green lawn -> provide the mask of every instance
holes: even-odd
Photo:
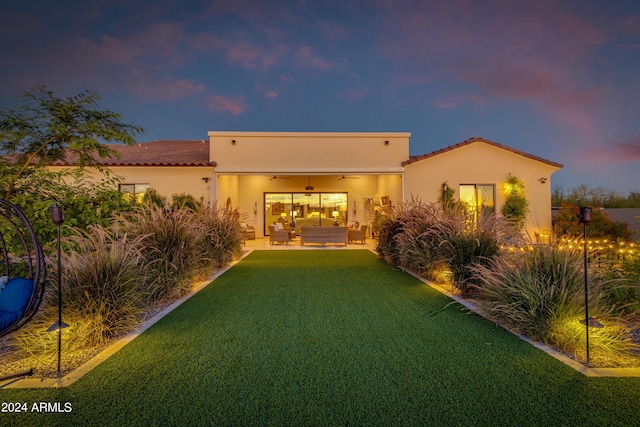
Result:
[[[409,275],[393,270],[368,251],[348,250],[306,251],[256,251],[72,386],[62,389],[0,390],[0,402],[70,402],[73,412],[60,414],[0,414],[0,425],[242,425],[323,425],[460,425],[628,426],[639,424],[640,378],[587,378],[500,328],[461,307]]]

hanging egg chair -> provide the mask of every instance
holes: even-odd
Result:
[[[19,208],[5,200],[0,199],[0,338],[20,328],[32,318],[38,310],[44,294],[46,278],[46,266],[42,249],[30,223],[24,214]]]

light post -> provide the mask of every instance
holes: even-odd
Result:
[[[61,240],[60,227],[64,220],[63,211],[62,207],[57,204],[50,207],[50,214],[52,222],[57,226],[57,265],[58,269],[57,274],[58,296],[58,320],[46,330],[49,332],[57,331],[57,348],[58,352],[57,369],[58,375],[60,375],[61,369],[61,345],[62,329],[70,326],[62,321],[62,282],[61,277],[62,273],[61,262]]]
[[[580,212],[578,215],[579,220],[583,225],[583,235],[584,245],[583,249],[584,261],[584,281],[585,303],[585,321],[584,319],[586,338],[586,362],[589,366],[590,358],[589,333],[590,322],[588,300],[588,266],[587,243],[587,226],[591,219],[592,208],[588,207],[580,207]]]

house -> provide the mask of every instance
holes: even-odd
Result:
[[[431,153],[418,156],[409,156],[409,132],[242,132],[216,131],[208,133],[209,140],[165,140],[142,143],[132,146],[115,146],[121,159],[105,159],[100,163],[124,178],[120,191],[138,194],[151,187],[167,197],[177,193],[188,193],[205,201],[238,209],[256,229],[257,236],[268,235],[267,226],[278,220],[299,225],[326,225],[356,223],[365,224],[371,221],[374,210],[416,197],[426,201],[437,201],[443,183],[455,190],[455,196],[480,212],[499,211],[504,201],[502,186],[509,173],[524,181],[531,212],[525,229],[533,235],[551,230],[551,199],[550,176],[563,165],[484,139],[476,137]],[[56,167],[69,167],[63,163]]]
[[[405,190],[410,194],[420,195],[423,200],[438,201],[441,182],[446,182],[448,186],[455,190],[455,197],[478,211],[484,209],[489,211],[483,213],[499,212],[504,204],[506,194],[504,184],[506,177],[510,174],[523,181],[529,206],[529,215],[525,227],[531,237],[543,235],[548,239],[551,234],[551,175],[564,166],[563,165],[478,137],[474,137],[460,143],[420,156],[413,156],[402,164],[405,166]]]

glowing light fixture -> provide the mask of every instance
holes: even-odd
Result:
[[[597,328],[601,329],[605,327],[601,322],[596,319],[592,317],[587,318],[589,319],[584,320],[584,319],[579,322],[583,324],[584,324],[589,328]]]

